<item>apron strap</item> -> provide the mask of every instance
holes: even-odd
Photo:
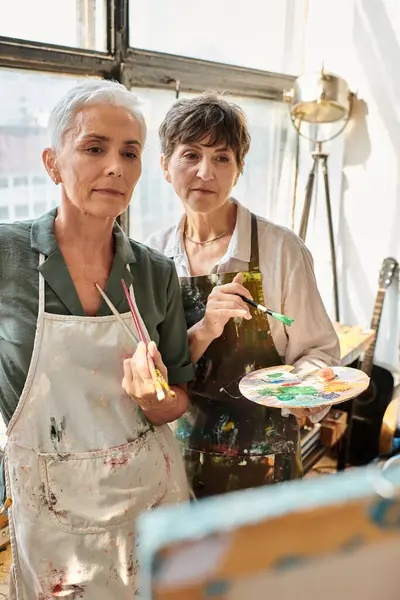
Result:
[[[259,258],[258,237],[257,218],[255,214],[251,213],[251,253],[249,265],[249,271],[251,272],[255,271],[259,271]]]
[[[45,280],[43,276],[39,270],[39,300],[38,313],[38,317],[44,314],[45,310]],[[39,255],[39,267],[43,264],[45,260],[45,256],[41,253]]]
[[[45,310],[45,280],[43,276],[39,270],[39,299],[38,316],[44,314]],[[131,297],[137,309],[133,288],[133,286],[131,283],[129,290]],[[41,253],[39,255],[39,267],[43,264],[45,260],[45,256]],[[129,264],[126,264],[127,268],[129,272],[131,272]],[[144,328],[147,335],[147,330],[148,329]],[[142,323],[144,324],[142,320],[141,318]]]

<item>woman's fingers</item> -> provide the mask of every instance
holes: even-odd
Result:
[[[248,305],[237,295],[233,294],[221,293],[216,293],[209,296],[208,304],[210,308],[219,308],[223,307],[225,308],[229,307],[235,309],[240,309],[246,311],[246,313],[250,314],[250,310]]]
[[[233,283],[243,284],[243,274],[241,273],[237,273],[233,280]]]
[[[153,365],[159,370],[167,381],[168,374],[167,369],[163,362],[162,357],[154,341],[152,341],[148,344],[147,351],[148,349],[148,354],[150,358],[149,364],[150,372],[156,373],[153,371]],[[152,366],[151,362],[153,362]]]
[[[133,378],[131,363],[131,359],[125,359],[123,362],[124,377],[123,381],[124,387],[127,385],[131,385]]]
[[[212,294],[216,294],[220,293],[225,294],[239,294],[244,296],[250,299],[253,299],[251,294],[244,286],[239,283],[232,282],[232,283],[225,284],[220,286],[217,286],[213,288]]]
[[[290,412],[297,418],[301,418],[307,416],[307,409],[303,408],[297,408],[289,407]]]
[[[327,409],[326,405],[322,406],[319,406],[311,408],[308,409],[310,415],[314,415],[319,413]]]
[[[300,418],[310,416],[318,413],[322,411],[325,407],[323,406],[324,407],[318,406],[320,407],[314,407],[310,408],[306,407],[296,408],[292,407],[288,407],[291,413],[298,418]]]
[[[147,349],[148,353],[153,360],[157,367],[161,364],[163,366],[162,358],[160,353],[155,342],[153,341],[152,341],[148,344]]]
[[[335,373],[332,368],[328,367],[319,370],[317,374],[318,376],[319,377],[325,381],[329,381],[335,378],[336,377]]]
[[[232,318],[243,318],[249,321],[252,317],[249,313],[241,309],[225,309],[221,308],[216,310],[213,314],[217,319],[221,320],[225,320],[225,322]]]
[[[136,351],[131,360],[131,366],[133,371],[134,369],[141,379],[146,380],[151,379],[151,375],[148,362],[147,353],[147,346],[144,342],[140,342],[137,347]]]
[[[223,300],[218,300],[216,301],[210,300],[208,308],[208,314],[214,314],[221,317],[226,316],[228,319],[234,317],[241,317],[247,319],[251,319],[251,315],[248,307],[243,303],[238,302],[234,299],[232,300],[227,299]]]
[[[158,402],[156,395],[155,384],[155,368],[156,366],[167,380],[167,370],[165,366],[154,342],[151,342],[148,346],[140,341],[132,358],[123,361],[123,365],[124,375],[122,383],[123,388],[129,396],[133,397],[142,407],[151,405]]]

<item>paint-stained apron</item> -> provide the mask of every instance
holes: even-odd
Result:
[[[28,376],[17,408],[7,430],[6,466],[7,490],[13,501],[9,514],[13,562],[13,578],[15,589],[10,589],[10,598],[21,600],[49,600],[60,597],[90,600],[132,600],[138,593],[135,530],[135,519],[140,513],[164,503],[175,503],[188,499],[188,486],[181,454],[169,427],[152,427],[138,406],[122,389],[123,358],[133,352],[129,339],[114,316],[94,317],[61,316],[45,312],[45,282],[39,273],[39,307],[36,336]],[[121,315],[133,331],[134,326],[130,313]]]
[[[282,417],[280,409],[264,407],[251,402],[241,395],[238,387],[240,380],[246,373],[260,368],[281,365],[282,361],[275,347],[266,315],[258,311],[252,311],[252,320],[232,319],[227,323],[221,336],[213,341],[196,365],[195,379],[189,385],[190,410],[176,423],[175,433],[183,448],[187,474],[195,497],[203,497],[287,480],[301,476],[301,461],[297,420],[294,416]],[[208,297],[214,286],[232,282],[237,273],[222,273],[205,276],[180,277],[185,314],[188,328],[203,318]],[[248,272],[243,273],[244,285],[258,303],[263,304],[262,275],[259,269],[258,252],[258,237],[256,216],[251,217],[251,255]]]

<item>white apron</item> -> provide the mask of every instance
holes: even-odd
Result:
[[[188,499],[188,487],[180,453],[169,426],[152,427],[138,406],[122,389],[123,359],[133,353],[132,345],[114,316],[94,317],[65,316],[45,313],[45,281],[39,273],[39,311],[33,352],[26,382],[17,408],[7,429],[6,466],[7,489],[13,503],[9,513],[15,591],[10,591],[17,600],[52,600],[56,598],[95,600],[131,600],[138,593],[135,533],[135,518],[142,512],[164,503],[176,503]],[[130,327],[135,330],[130,312],[122,315]]]

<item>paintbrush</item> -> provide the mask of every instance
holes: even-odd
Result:
[[[158,400],[162,400],[165,399],[165,394],[163,388],[167,391],[171,398],[175,399],[176,395],[174,391],[170,389],[168,383],[165,379],[160,371],[156,368],[152,357],[147,353],[149,368],[155,388]],[[147,347],[147,342],[143,331],[140,322],[136,309],[124,280],[122,279],[121,281],[125,295],[127,299],[135,325],[141,340]]]
[[[3,505],[0,510],[0,515],[4,514],[8,508],[12,505],[12,501],[11,498],[8,497],[5,501]]]
[[[121,326],[127,334],[132,342],[136,348],[139,341],[133,332],[124,321],[119,313],[111,301],[105,293],[97,283],[95,285],[102,297],[105,301]],[[157,382],[156,392],[159,400],[162,400],[166,397],[159,382]],[[138,333],[142,332],[138,328]]]
[[[237,294],[244,302],[265,313],[271,316],[277,320],[281,322],[287,326],[291,326],[294,321],[294,319],[285,316],[279,313],[273,311],[240,294]]]
[[[122,318],[120,314],[112,303],[108,297],[97,283],[95,285],[97,289],[106,303],[107,304],[121,326],[129,337],[131,341],[134,345],[136,349],[136,345],[140,342],[134,333],[128,326]]]

